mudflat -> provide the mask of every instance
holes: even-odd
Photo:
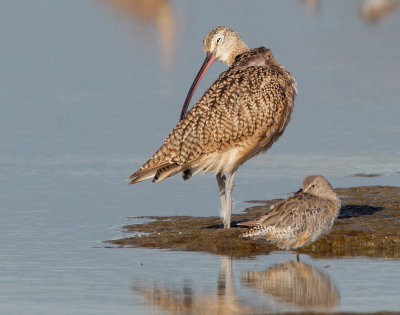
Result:
[[[330,233],[309,246],[302,248],[299,252],[315,257],[329,257],[358,256],[400,258],[400,187],[380,186],[363,186],[359,187],[334,189],[341,198],[342,205],[339,217],[336,221]],[[235,225],[239,222],[255,218],[280,199],[264,201],[251,201],[250,204],[258,203],[246,209],[243,213],[232,216],[232,228],[224,231],[221,219],[217,217],[172,216],[168,217],[153,216],[139,217],[145,219],[150,219],[147,223],[123,226],[129,237],[108,241],[106,243],[123,246],[154,248],[189,251],[198,251],[237,257],[251,257],[256,255],[265,254],[279,249],[266,241],[245,239],[238,236],[246,229]],[[130,236],[137,231],[138,236]]]

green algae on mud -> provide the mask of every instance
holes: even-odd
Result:
[[[331,232],[316,242],[300,250],[300,252],[316,257],[362,256],[400,258],[400,187],[378,186],[364,186],[351,188],[341,188],[336,190],[342,201],[342,207],[339,218],[335,222]],[[139,218],[154,219],[149,222],[141,224],[134,224],[123,227],[127,233],[138,232],[145,234],[105,242],[114,245],[192,251],[198,251],[238,257],[250,257],[279,249],[264,240],[257,241],[238,237],[246,228],[239,228],[235,223],[254,218],[268,209],[270,205],[280,200],[263,201],[264,204],[250,207],[243,213],[232,216],[232,229],[224,230],[219,217],[201,217],[179,216],[161,217],[157,216],[141,217]]]

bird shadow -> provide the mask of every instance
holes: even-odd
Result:
[[[365,215],[371,215],[376,212],[383,210],[383,207],[377,207],[365,205],[360,205],[348,204],[350,205],[345,205],[341,207],[340,213],[338,218],[341,219],[356,217],[362,216]]]
[[[364,216],[365,215],[371,215],[376,212],[383,210],[383,207],[377,207],[365,205],[361,205],[349,204],[350,205],[345,205],[341,207],[340,213],[338,218],[341,219]],[[248,221],[248,219],[240,219],[238,220],[233,220],[231,223],[231,228],[242,228],[247,226],[239,223]],[[207,229],[221,229],[223,228],[223,224],[215,224],[205,227]]]
[[[248,220],[234,220],[236,221],[231,221],[231,228],[242,228],[245,226],[241,225],[238,225],[238,223],[244,222]],[[207,229],[217,229],[224,228],[224,225],[222,224],[215,224],[205,227]]]

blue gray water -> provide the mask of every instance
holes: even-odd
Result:
[[[133,1],[103,0],[36,1],[3,1],[0,13],[0,213],[0,313],[9,314],[107,314],[111,313],[134,314],[165,311],[169,307],[155,304],[149,296],[161,292],[172,300],[197,306],[207,297],[219,305],[237,305],[237,310],[266,311],[304,310],[308,308],[246,284],[242,276],[249,271],[264,271],[282,262],[295,259],[292,253],[279,252],[249,260],[233,260],[226,292],[222,293],[216,288],[227,258],[208,254],[125,248],[107,248],[102,241],[126,236],[121,227],[133,221],[132,217],[144,215],[217,215],[219,204],[214,176],[197,176],[185,183],[177,176],[155,185],[147,182],[130,187],[123,181],[154,152],[177,121],[187,91],[204,58],[201,43],[205,34],[215,26],[226,25],[238,30],[250,47],[266,45],[297,79],[299,92],[291,122],[284,135],[269,152],[250,161],[240,169],[236,178],[234,212],[244,211],[247,200],[278,198],[298,189],[304,176],[314,173],[324,174],[336,188],[362,185],[400,185],[400,109],[398,95],[400,84],[400,67],[398,31],[400,27],[400,9],[392,11],[374,24],[358,16],[363,1],[320,1],[317,7],[300,0],[245,3],[241,1]],[[326,275],[315,279],[328,279],[339,296],[339,303],[327,310],[363,311],[400,310],[400,264],[398,260],[361,258],[316,260],[305,256],[301,260]],[[205,76],[194,97],[198,99],[204,90],[226,66],[215,63]],[[382,176],[368,178],[351,176],[358,173],[376,173]]]

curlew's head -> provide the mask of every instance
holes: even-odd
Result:
[[[302,187],[302,191],[305,193],[311,194],[321,198],[329,199],[336,202],[339,202],[339,199],[337,195],[328,181],[323,176],[319,175],[314,175],[310,176],[307,176],[303,181]]]
[[[243,42],[240,36],[236,31],[224,26],[218,26],[206,35],[203,41],[203,47],[206,54],[206,57],[198,73],[189,90],[181,112],[180,120],[184,119],[190,101],[195,90],[202,77],[211,64],[216,60],[226,63],[230,66],[233,62],[236,56],[244,52],[249,50],[248,46]]]
[[[223,62],[230,66],[233,62],[236,56],[248,50],[249,50],[248,46],[244,43],[239,34],[235,31],[227,27],[223,26],[218,26],[208,33],[203,41],[203,48],[207,55],[214,55],[213,59]]]

